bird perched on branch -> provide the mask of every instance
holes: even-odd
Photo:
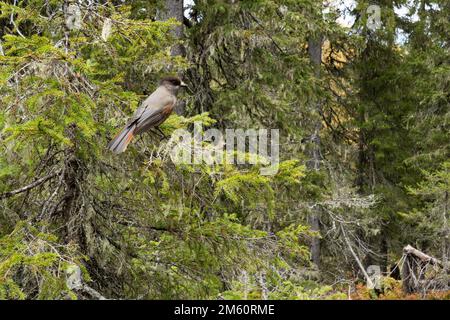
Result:
[[[155,128],[161,132],[158,127],[161,124],[167,119],[172,112],[176,104],[177,100],[176,96],[181,87],[186,87],[186,84],[177,77],[169,76],[161,79],[159,87],[147,98],[143,102],[126,125],[108,144],[108,148],[116,154],[124,152],[134,136],[152,130],[150,129]]]

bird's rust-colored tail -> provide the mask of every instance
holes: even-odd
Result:
[[[136,125],[130,125],[132,126],[127,126],[121,131],[109,142],[108,147],[111,151],[117,154],[124,152],[134,136],[134,131],[136,127]]]

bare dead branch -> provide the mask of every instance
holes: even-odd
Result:
[[[57,170],[57,171],[36,180],[32,183],[28,185],[18,189],[1,194],[0,195],[0,199],[8,198],[9,197],[25,192],[34,188],[42,184],[56,176],[58,176],[61,172],[61,170]]]
[[[362,263],[358,257],[353,249],[349,239],[348,238],[344,228],[342,224],[340,224],[340,227],[344,238],[352,255],[357,263],[361,271],[366,279],[368,286],[369,287],[373,288],[374,286],[372,279],[370,278],[365,269]]]

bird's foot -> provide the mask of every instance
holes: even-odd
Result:
[[[158,131],[162,136],[162,137],[160,141],[165,140],[163,139],[168,139],[168,138],[164,133],[159,127],[156,127],[156,128]]]

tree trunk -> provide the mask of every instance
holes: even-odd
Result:
[[[183,22],[184,18],[184,0],[165,0],[164,7],[158,14],[158,19],[163,20],[167,20],[171,18],[175,18],[180,24],[174,28],[172,32],[175,38],[179,40],[183,38],[184,30]],[[171,56],[179,56],[186,57],[186,50],[184,46],[177,42],[171,49]],[[179,99],[175,107],[175,112],[180,115],[184,115],[186,102]],[[179,76],[182,76],[181,72],[178,72]]]
[[[163,21],[167,20],[171,18],[174,18],[181,24],[174,28],[172,32],[176,39],[180,39],[183,37],[184,27],[183,29],[184,11],[184,0],[165,0],[164,7],[158,14],[158,19]],[[184,46],[178,44],[172,47],[171,52],[172,56],[185,56],[186,52]]]
[[[381,272],[386,273],[388,268],[388,258],[389,248],[387,238],[387,232],[384,230],[381,235],[380,252],[381,255],[380,260],[380,266]]]
[[[82,250],[86,248],[84,233],[83,229],[85,216],[81,199],[82,195],[80,186],[84,179],[83,170],[81,166],[81,160],[76,155],[77,144],[76,135],[77,126],[74,124],[70,124],[66,129],[66,133],[73,145],[65,150],[65,166],[63,179],[65,187],[65,191],[62,212],[63,223],[66,225],[66,232],[65,236],[67,242],[72,242],[77,243]]]
[[[320,170],[321,153],[320,150],[321,148],[320,131],[322,127],[321,117],[322,111],[321,100],[316,101],[315,112],[317,113],[318,117],[317,121],[314,127],[314,130],[310,137],[311,149],[311,158],[308,164],[309,169],[316,170],[316,171]],[[308,43],[308,53],[311,61],[315,68],[316,77],[320,77],[320,69],[322,58],[322,40],[320,37],[317,39],[311,39]],[[320,267],[321,246],[320,239],[315,237],[312,241],[310,249],[311,251],[311,258],[314,264],[318,267]],[[315,208],[311,213],[309,219],[310,227],[312,231],[320,232],[320,208]]]
[[[443,220],[443,227],[442,248],[442,260],[444,264],[445,271],[447,271],[448,261],[449,234],[450,232],[448,225],[448,212],[449,194],[447,190],[444,195],[444,199]]]

